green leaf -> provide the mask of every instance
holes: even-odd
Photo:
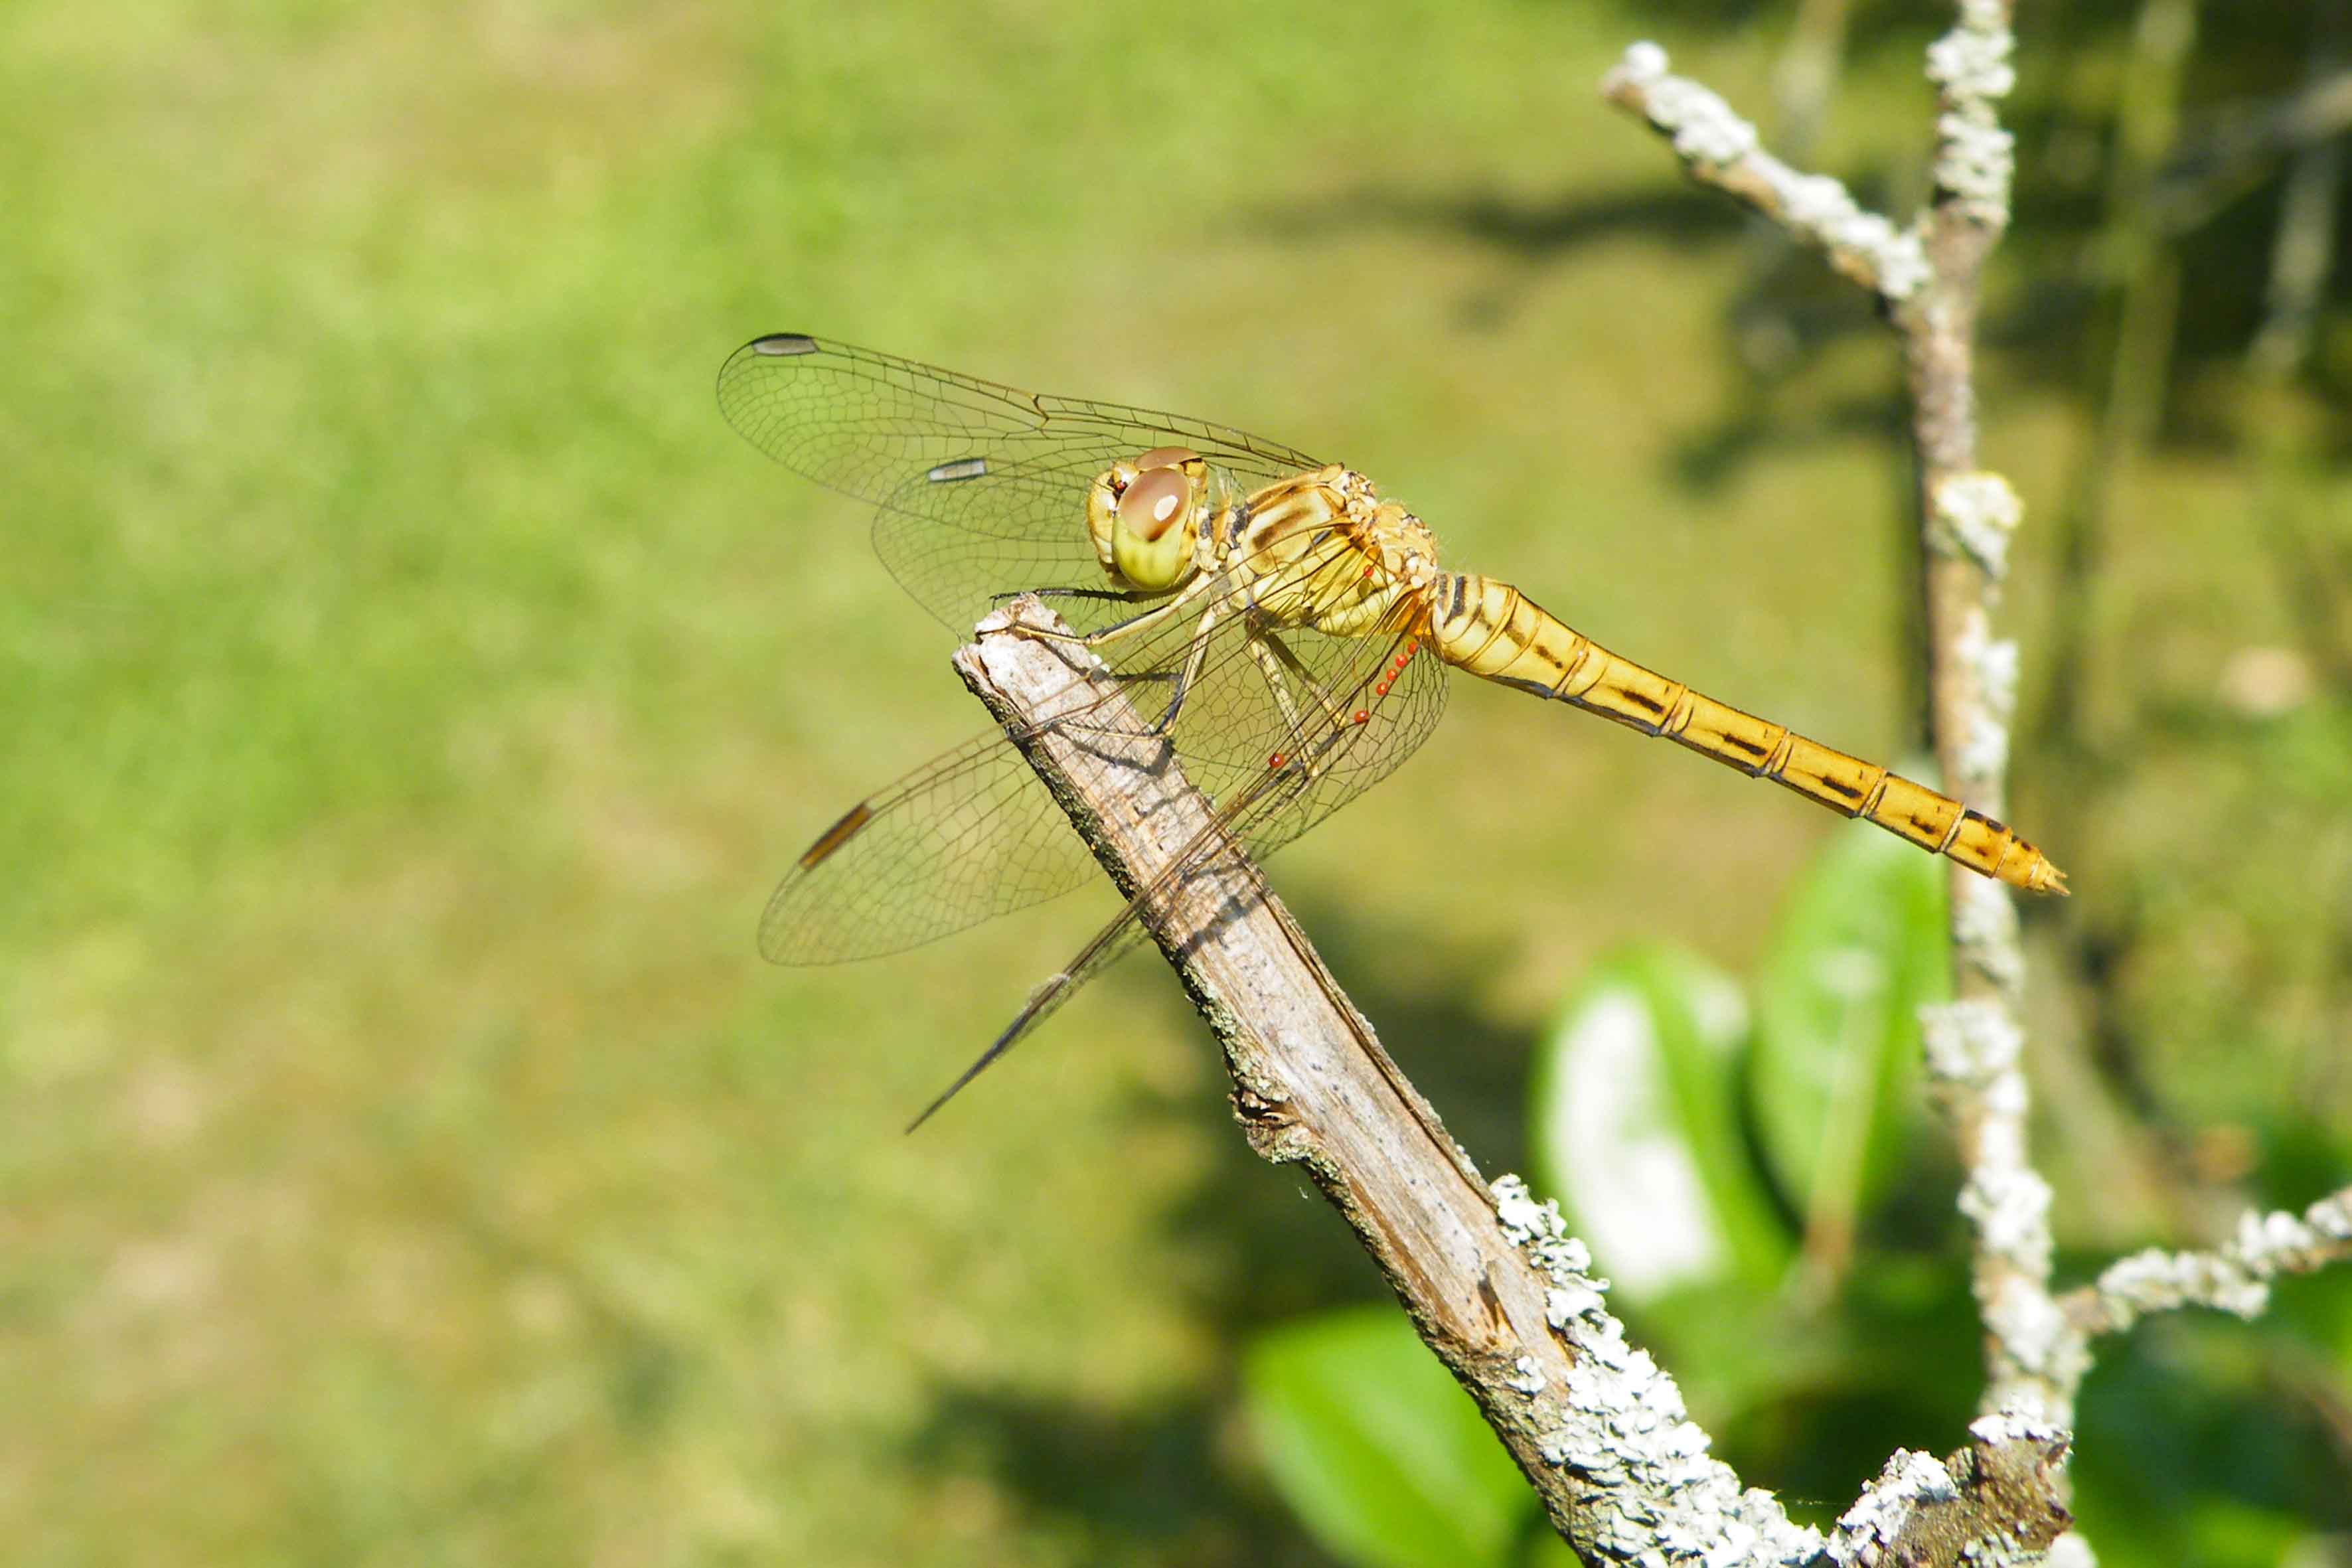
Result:
[[[1780,925],[1758,982],[1758,1022],[1749,1087],[1756,1127],[1773,1173],[1805,1219],[1810,1246],[1831,1240],[1834,1256],[1899,1169],[1918,1114],[1919,1007],[1948,994],[1944,863],[1869,825],[1856,824],[1836,835],[1807,872]]]
[[[1682,1287],[1736,1280],[1760,1291],[1779,1280],[1792,1244],[1740,1130],[1738,1096],[1748,1008],[1736,983],[1693,954],[1654,944],[1628,949],[1604,960],[1580,985],[1538,1049],[1531,1087],[1531,1147],[1538,1175],[1623,1297],[1648,1300]]]
[[[1537,1504],[1527,1482],[1465,1393],[1392,1307],[1333,1313],[1259,1335],[1244,1357],[1244,1396],[1252,1425],[1276,1487],[1318,1540],[1337,1557],[1366,1568],[1455,1568],[1507,1564]]]

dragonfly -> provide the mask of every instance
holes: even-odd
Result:
[[[723,417],[755,447],[798,475],[875,506],[873,548],[908,593],[960,634],[1015,595],[1038,595],[1112,676],[1112,694],[1061,711],[1049,722],[1075,737],[1149,734],[1215,805],[1212,824],[1028,1002],[986,1050],[909,1125],[919,1126],[1110,961],[1147,936],[1156,900],[1232,844],[1260,856],[1298,837],[1387,775],[1428,738],[1444,711],[1446,667],[1586,710],[1761,778],[2023,891],[2064,895],[2064,873],[2008,826],[1920,784],[1705,695],[1596,644],[1499,578],[1442,569],[1429,527],[1359,471],[1213,421],[1014,388],[803,332],[757,337],[725,360],[717,384]],[[812,841],[769,899],[759,930],[761,952],[782,964],[823,964],[898,952],[1074,889],[1099,873],[1089,851],[1002,725],[965,742],[854,805]]]

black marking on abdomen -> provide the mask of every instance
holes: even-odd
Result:
[[[1621,687],[1614,694],[1640,713],[1653,715],[1646,719],[1632,714],[1623,715],[1627,721],[1644,726],[1655,733],[1671,710],[1672,703],[1662,704],[1639,692]]]
[[[1773,748],[1743,736],[1719,735],[1717,739],[1717,754],[1733,761],[1753,776],[1769,759]]]
[[[1823,775],[1818,778],[1817,786],[1827,803],[1832,804],[1850,816],[1857,815],[1862,802],[1866,798],[1867,792],[1852,787],[1843,781]]]

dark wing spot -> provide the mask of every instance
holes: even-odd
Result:
[[[819,346],[814,339],[805,334],[794,333],[775,333],[755,340],[751,346],[756,353],[775,356],[804,354],[816,352]]]
[[[988,471],[986,459],[978,456],[936,465],[926,472],[929,482],[938,483],[965,480],[984,476]]]
[[[860,802],[821,835],[799,858],[798,865],[803,870],[811,869],[835,853],[871,820],[872,813],[869,803]]]

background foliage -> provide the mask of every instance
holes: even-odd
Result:
[[[860,512],[766,466],[714,414],[716,363],[756,331],[812,329],[1024,384],[1207,413],[1367,467],[1437,527],[1454,561],[1508,575],[1604,642],[1840,745],[1890,755],[1916,742],[1903,471],[1888,347],[1849,292],[1779,257],[1597,102],[1591,84],[1635,36],[1763,113],[1794,7],[1656,5],[860,5],[21,0],[0,16],[0,1536],[24,1562],[1321,1563],[1327,1551],[1279,1500],[1236,1388],[1251,1333],[1380,1296],[1327,1215],[1239,1149],[1206,1039],[1157,965],[1130,965],[914,1141],[895,1131],[1102,910],[1095,894],[886,965],[785,973],[757,963],[750,931],[772,877],[850,799],[974,726],[936,627],[866,555]],[[2194,6],[2024,5],[2021,228],[1993,276],[1985,445],[2032,509],[2009,616],[2027,648],[2017,819],[2072,872],[2078,897],[2036,920],[2042,1140],[2073,1247],[2204,1238],[2242,1203],[2301,1204],[2352,1164],[2352,553],[2346,411],[2352,323],[2336,278],[2284,355],[2257,353],[2290,157],[2211,153],[2325,62],[2311,5],[2221,6],[2169,57],[2146,22]],[[1464,690],[1428,755],[1278,863],[1277,880],[1396,1054],[1490,1171],[1524,1165],[1528,1067],[1572,988],[1636,939],[1752,976],[1832,819],[1685,756],[1499,690]],[[2242,1560],[2352,1522],[2352,1309],[2341,1280],[2292,1284],[2264,1325],[2153,1324],[2089,1388],[2082,1449],[2117,1477],[2084,1508],[2111,1561]],[[1916,66],[1938,7],[1855,4],[1843,75],[1808,155],[1890,205],[1916,195],[1928,112]],[[1874,1424],[1817,1399],[1700,1404],[1751,1479],[1843,1497],[1895,1441],[1948,1447],[1969,1391],[1923,1380]],[[1859,1241],[1913,1312],[1961,1313],[1948,1188],[1929,1139],[1908,1180],[1869,1194]],[[1772,1382],[1785,1348],[1700,1303],[1658,1331],[1696,1392]],[[1833,1291],[1813,1302],[1820,1384],[1872,1385],[1868,1314]]]

